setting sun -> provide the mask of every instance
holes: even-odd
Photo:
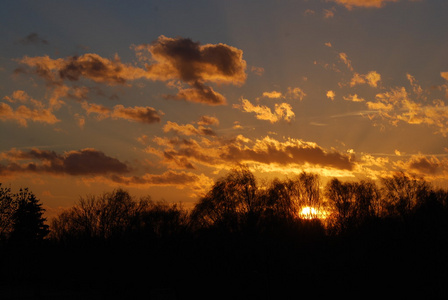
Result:
[[[315,209],[314,207],[306,206],[305,207],[304,206],[299,214],[299,217],[303,219],[309,219],[307,220],[316,219],[325,219],[326,217],[326,212],[322,210]]]

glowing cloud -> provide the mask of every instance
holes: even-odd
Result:
[[[295,117],[295,115],[290,104],[286,103],[275,104],[274,112],[272,112],[270,108],[266,106],[257,105],[253,105],[250,101],[246,99],[242,99],[242,105],[234,105],[235,108],[238,108],[246,112],[253,112],[256,114],[256,118],[260,120],[266,120],[272,123],[275,123],[281,120],[290,121]]]
[[[381,80],[381,75],[375,71],[370,71],[370,72],[364,75],[359,74],[355,73],[352,79],[351,78],[350,86],[354,86],[360,84],[368,84],[372,87],[378,87],[378,84]]]
[[[333,101],[335,98],[335,92],[331,90],[328,90],[326,94],[327,98],[331,99]]]

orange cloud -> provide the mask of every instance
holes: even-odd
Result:
[[[354,8],[360,7],[367,8],[380,8],[384,6],[386,2],[397,2],[400,0],[331,0],[339,4],[344,6],[348,9],[350,10]]]
[[[153,107],[141,107],[137,106],[133,107],[125,107],[122,105],[116,105],[111,109],[104,106],[85,101],[81,103],[82,107],[89,115],[93,113],[97,115],[97,120],[102,120],[107,118],[122,119],[137,122],[149,124],[153,123],[157,123],[161,121],[161,117],[164,113],[160,111],[156,111]]]
[[[171,85],[173,81],[180,81],[178,95],[165,98],[184,99],[189,101],[213,105],[221,105],[226,103],[226,98],[212,89],[207,83],[242,85],[246,79],[246,62],[243,58],[243,51],[234,47],[223,44],[210,44],[202,45],[189,39],[181,38],[170,38],[161,35],[155,42],[145,45],[139,45],[133,47],[139,60],[146,63],[144,68],[122,63],[118,55],[111,59],[103,58],[97,54],[91,53],[66,58],[52,59],[48,56],[34,57],[25,56],[18,61],[30,69],[20,68],[16,69],[16,73],[32,73],[44,78],[49,86],[63,86],[64,82],[78,81],[84,78],[109,85],[124,85],[130,81],[141,79],[164,81]],[[186,83],[189,87],[181,86]]]
[[[290,121],[295,117],[295,115],[290,104],[286,103],[275,104],[274,112],[272,112],[270,108],[266,106],[257,105],[253,105],[250,101],[246,99],[242,99],[242,105],[234,105],[234,107],[246,112],[253,112],[256,114],[256,118],[260,120],[266,120],[272,123],[275,123],[281,120]]]
[[[111,113],[112,118],[119,118],[131,121],[149,124],[153,123],[157,123],[161,121],[161,115],[163,115],[163,112],[157,112],[154,108],[150,107],[141,107],[137,106],[133,107],[125,107],[122,105],[116,105],[113,110],[112,115]]]
[[[389,91],[382,93],[376,95],[377,102],[367,102],[366,104],[369,108],[378,110],[379,116],[380,116],[388,120],[393,124],[397,126],[399,122],[404,122],[410,124],[422,124],[435,127],[437,128],[437,132],[445,136],[448,134],[448,108],[444,102],[440,100],[435,100],[431,103],[419,103],[412,99],[412,94],[407,91],[405,87],[396,87],[398,88],[393,88]],[[413,88],[413,91],[420,93],[418,89]],[[418,93],[415,97],[419,97]]]
[[[335,97],[335,92],[331,90],[328,90],[326,94],[327,98],[331,99],[333,101]]]
[[[350,86],[354,86],[360,84],[368,84],[372,87],[378,87],[378,84],[381,80],[381,75],[375,71],[370,71],[370,72],[364,75],[359,74],[355,72],[355,73],[352,79],[351,78]]]
[[[219,125],[219,120],[215,117],[204,115],[205,116],[201,116],[199,122],[198,120],[197,124],[202,126],[207,125],[215,125],[215,126]]]
[[[15,121],[24,127],[28,127],[28,121],[50,124],[54,124],[60,121],[49,109],[40,108],[31,109],[23,105],[19,106],[18,108],[14,109],[9,105],[5,103],[0,103],[0,119],[3,121],[9,121],[7,120]]]
[[[133,80],[146,77],[147,75],[145,70],[121,63],[120,59],[117,54],[113,59],[107,59],[93,53],[88,53],[83,55],[70,57],[63,59],[52,59],[47,56],[37,57],[32,57],[24,56],[19,62],[33,68],[32,72],[42,77],[52,84],[61,84],[64,80],[73,81],[78,81],[83,77],[98,82],[105,83],[109,85],[124,84],[129,80]]]
[[[281,98],[282,97],[282,93],[281,92],[273,91],[271,92],[263,92],[263,97],[265,97],[273,99]]]
[[[157,144],[162,147],[162,150],[151,147],[147,147],[147,151],[160,157],[164,163],[171,167],[180,168],[192,167],[196,163],[211,167],[222,168],[226,168],[234,163],[252,163],[263,167],[274,166],[291,167],[299,168],[306,165],[311,166],[344,170],[352,170],[355,166],[352,155],[343,154],[336,151],[330,151],[326,150],[314,143],[304,141],[297,139],[288,139],[284,141],[279,141],[270,137],[266,137],[262,139],[252,140],[241,135],[231,139],[211,139],[203,138],[199,141],[192,139],[166,138],[156,137],[153,141]]]
[[[192,124],[180,125],[175,122],[168,121],[166,125],[163,128],[164,132],[168,132],[172,131],[180,134],[188,136],[195,135],[205,135],[214,136],[215,134],[213,130],[209,128],[200,125],[198,128],[194,127]]]
[[[348,58],[348,55],[345,53],[339,53],[339,59],[346,65],[348,69],[352,71],[354,70],[351,64],[351,62]]]
[[[361,98],[356,94],[353,95],[345,96],[344,95],[343,99],[348,101],[357,102],[362,102],[366,100],[362,98]]]

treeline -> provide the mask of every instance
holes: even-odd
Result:
[[[238,167],[216,182],[204,197],[199,200],[191,210],[186,210],[182,205],[151,201],[151,197],[135,198],[123,189],[101,194],[83,197],[71,208],[61,213],[47,226],[41,205],[34,195],[26,189],[14,194],[8,189],[0,187],[1,244],[0,249],[7,250],[12,260],[3,258],[2,278],[28,278],[25,282],[33,282],[33,275],[41,279],[36,287],[49,286],[46,278],[52,278],[54,288],[72,294],[79,290],[85,293],[98,293],[107,298],[170,297],[174,299],[190,296],[197,298],[223,298],[227,297],[274,299],[292,292],[316,296],[333,295],[338,291],[357,296],[365,296],[364,291],[369,289],[369,294],[405,296],[417,294],[447,296],[448,289],[448,191],[433,187],[423,179],[400,172],[377,183],[373,181],[343,182],[335,178],[323,186],[319,175],[304,172],[294,178],[259,183],[248,168]],[[17,245],[26,245],[34,249],[32,259],[21,251],[28,259],[22,260],[17,251]]]

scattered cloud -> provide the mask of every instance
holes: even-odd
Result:
[[[11,96],[6,96],[2,98],[11,104],[0,102],[0,119],[3,121],[13,121],[18,122],[21,127],[27,127],[29,121],[42,123],[49,124],[54,124],[60,121],[53,113],[51,108],[46,107],[43,103],[31,97],[25,92],[21,90],[15,90]],[[22,104],[15,108],[10,105],[21,102]]]
[[[407,91],[405,87],[395,87],[397,88],[392,88],[388,91],[376,95],[376,102],[367,102],[366,104],[369,108],[378,110],[378,115],[383,118],[388,120],[394,125],[398,125],[399,122],[404,122],[410,124],[421,124],[434,127],[438,130],[435,131],[445,136],[448,134],[448,106],[441,100],[435,100],[430,103],[422,103],[416,102],[415,98],[418,98],[418,94],[414,94],[414,95]]]
[[[165,114],[160,111],[156,111],[153,107],[141,107],[137,106],[133,107],[125,107],[122,105],[116,105],[111,109],[99,104],[89,103],[85,100],[81,105],[88,115],[92,114],[96,114],[98,120],[102,120],[107,118],[120,119],[147,124],[158,123],[161,121],[161,116]]]
[[[219,125],[219,121],[216,117],[204,115],[205,116],[201,116],[199,122],[198,120],[197,124],[202,126],[213,125],[217,126]]]
[[[256,118],[260,120],[266,120],[272,123],[275,123],[281,120],[284,120],[290,122],[295,116],[295,115],[290,104],[286,103],[275,104],[274,113],[270,108],[266,106],[258,105],[253,105],[249,100],[245,99],[241,99],[241,105],[236,104],[232,107],[240,109],[243,111],[248,112],[252,112],[256,114]]]
[[[141,107],[137,106],[133,107],[127,107],[127,108],[122,105],[115,105],[112,114],[112,118],[124,119],[130,121],[138,122],[148,124],[161,122],[161,115],[163,115],[163,112],[157,112],[154,108],[150,107]]]
[[[178,87],[177,95],[164,97],[172,99],[178,99],[212,105],[221,105],[226,103],[225,97],[214,90],[207,83],[242,85],[246,79],[246,61],[242,59],[243,51],[231,46],[223,44],[210,44],[202,45],[187,38],[169,38],[161,35],[154,43],[134,46],[133,47],[139,60],[145,64],[145,68],[123,63],[117,54],[112,59],[104,58],[97,54],[92,53],[64,58],[53,59],[48,56],[24,57],[17,61],[28,68],[17,68],[15,73],[31,73],[45,79],[50,86],[61,86],[65,82],[77,82],[85,78],[95,82],[110,85],[125,85],[134,80],[141,79],[156,81],[165,81],[170,86]],[[180,84],[172,84],[176,80]]]
[[[331,9],[323,9],[323,14],[325,19],[333,18],[335,14],[335,9],[333,8]]]
[[[350,71],[354,71],[353,67],[352,66],[351,62],[348,58],[348,55],[345,53],[341,52],[340,54],[339,52],[339,58],[347,67]]]
[[[378,84],[381,80],[381,75],[375,71],[370,71],[370,72],[364,75],[359,74],[355,72],[353,78],[351,79],[350,86],[354,86],[360,84],[366,84],[366,83],[372,87],[378,87]]]
[[[357,94],[352,94],[354,95],[344,96],[343,99],[345,100],[355,102],[362,102],[366,100],[364,99],[359,97]]]
[[[283,96],[281,92],[276,91],[272,91],[270,92],[265,92],[263,93],[263,97],[265,97],[273,99],[277,99],[282,97]]]
[[[331,99],[333,101],[335,98],[335,92],[331,90],[328,90],[326,94],[327,98]]]
[[[172,131],[182,135],[190,136],[193,135],[207,135],[212,136],[216,135],[214,131],[210,128],[205,127],[201,125],[197,128],[193,125],[192,124],[180,125],[175,122],[168,121],[164,127],[163,128],[164,132],[168,132]]]

